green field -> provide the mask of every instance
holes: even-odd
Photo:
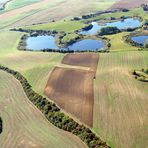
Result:
[[[148,87],[147,83],[141,82],[135,79],[131,72],[135,69],[148,68],[148,51],[126,51],[124,52],[114,52],[107,54],[100,54],[100,59],[99,61],[97,74],[95,82],[95,101],[94,106],[94,130],[106,140],[111,146],[123,148],[128,147],[133,148],[137,147],[138,148],[143,148],[148,144],[147,137],[148,117],[147,119],[148,108],[147,106],[148,102],[147,98],[148,94]]]
[[[57,22],[50,23],[46,24],[36,25],[30,27],[26,27],[26,29],[39,30],[43,30],[41,29],[46,30],[54,30],[59,31],[70,32],[74,32],[75,30],[79,30],[87,25],[85,25],[85,24],[79,21],[59,21]]]
[[[122,38],[130,33],[125,32],[121,32],[123,33],[120,33],[112,35],[107,35],[106,37],[110,39],[111,41],[111,46],[110,51],[127,51],[134,50],[138,50],[138,48],[130,45],[124,42],[126,41],[122,40],[124,39]]]
[[[20,8],[34,3],[37,2],[41,1],[39,0],[22,0],[24,1],[20,0],[13,0],[7,4],[5,8],[5,10],[1,11],[0,12],[1,13],[5,13],[5,12]]]

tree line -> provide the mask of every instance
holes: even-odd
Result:
[[[28,98],[45,116],[52,124],[59,128],[72,133],[73,134],[77,136],[85,143],[86,143],[89,148],[109,148],[109,146],[104,142],[94,133],[87,127],[78,123],[68,116],[66,115],[62,112],[61,111],[59,107],[57,107],[55,103],[53,103],[46,98],[37,93],[33,90],[31,85],[30,85],[25,77],[18,72],[1,65],[0,64],[0,69],[7,72],[7,73],[11,74],[21,83],[22,87]]]

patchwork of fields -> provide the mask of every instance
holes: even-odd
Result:
[[[93,80],[95,76],[97,64],[98,64],[98,59],[99,59],[98,55],[94,54],[82,53],[84,54],[67,54],[62,61],[63,64],[67,64],[68,67],[69,64],[69,68],[64,65],[61,67],[56,67],[51,74],[46,87],[45,90],[45,94],[50,98],[54,100],[60,107],[76,117],[79,120],[89,126],[92,127],[93,123],[93,106],[94,102],[93,85]],[[88,68],[90,69],[84,69],[86,68],[84,67]]]
[[[65,32],[67,36],[74,36],[78,35],[75,31],[80,29],[86,26],[85,21],[97,21],[102,19],[119,18],[123,16],[139,16],[146,20],[148,19],[147,13],[141,8],[135,8],[145,2],[148,4],[148,0],[102,0],[96,0],[92,2],[91,0],[55,0],[26,0],[22,1],[18,0],[14,0],[7,4],[5,10],[0,11],[0,64],[20,72],[28,81],[32,86],[33,90],[55,102],[64,112],[77,121],[84,124],[88,127],[109,145],[114,148],[146,148],[148,144],[147,138],[148,134],[147,130],[148,124],[148,102],[147,98],[148,94],[148,87],[147,83],[136,80],[132,74],[132,70],[139,70],[148,68],[148,53],[146,49],[138,52],[138,48],[124,42],[123,37],[129,34],[129,32],[122,32],[117,34],[104,36],[110,39],[111,46],[109,53],[85,53],[69,54],[40,52],[18,51],[17,48],[20,38],[24,33],[8,31],[12,27],[20,26],[29,29],[34,29],[55,30],[61,32]],[[0,116],[3,120],[3,131],[0,136],[0,148],[10,147],[14,148],[19,147],[45,147],[82,148],[86,146],[79,138],[69,133],[59,129],[50,124],[39,110],[30,102],[25,94],[21,85],[14,77],[3,71],[0,71]],[[120,8],[121,6],[124,8],[134,8],[127,12],[119,12],[99,15],[86,20],[74,21],[70,21],[71,18],[77,16],[102,10]],[[4,3],[8,0],[1,0],[0,5]],[[35,23],[40,23],[42,24],[31,25]]]
[[[86,1],[84,0],[78,0],[80,1],[72,0],[44,0],[37,2],[37,0],[31,1],[35,3],[31,4],[28,0],[24,0],[29,4],[25,6],[25,3],[21,2],[19,1],[21,0],[15,0],[15,2],[13,3],[11,3],[10,7],[7,8],[13,9],[11,10],[2,14],[0,14],[0,28],[6,28],[10,27],[19,26],[30,25],[36,23],[41,23],[50,22],[53,20],[62,20],[67,18],[71,18],[75,16],[79,16],[87,13],[92,12],[99,10],[104,10],[112,6],[117,0],[109,0],[111,1],[106,0],[100,1],[101,0],[96,0],[92,2],[91,0]],[[20,7],[20,6],[24,6],[25,7]]]

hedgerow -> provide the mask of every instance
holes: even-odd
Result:
[[[72,133],[77,136],[84,142],[86,143],[88,147],[93,148],[109,148],[109,146],[104,142],[90,130],[90,129],[83,125],[81,125],[68,116],[61,112],[60,108],[56,106],[56,104],[50,101],[46,98],[37,93],[33,90],[31,85],[28,82],[25,77],[18,72],[1,65],[0,66],[0,70],[6,71],[8,73],[13,75],[21,84],[23,88],[25,93],[29,100],[39,109],[52,124],[59,128]]]

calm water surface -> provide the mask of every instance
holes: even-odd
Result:
[[[69,50],[80,51],[88,50],[89,52],[89,50],[93,51],[98,50],[103,50],[105,47],[105,42],[102,40],[97,40],[89,39],[85,39],[80,41],[79,41],[69,46],[68,47]]]
[[[143,46],[146,42],[147,40],[148,42],[148,35],[145,35],[141,36],[133,36],[132,39],[133,41],[139,43],[139,44],[143,44]]]
[[[35,37],[29,37],[27,40],[27,49],[37,50],[50,49],[58,49],[60,48],[56,45],[55,40],[56,39],[52,36],[39,36]]]
[[[113,26],[118,28],[119,29],[135,28],[139,27],[143,24],[139,21],[141,20],[130,18],[122,20],[119,21],[106,23],[103,25],[101,25],[96,22],[92,22],[93,28],[87,31],[81,31],[80,34],[89,35],[97,34],[98,30],[99,32],[101,28],[106,27],[113,27]]]

